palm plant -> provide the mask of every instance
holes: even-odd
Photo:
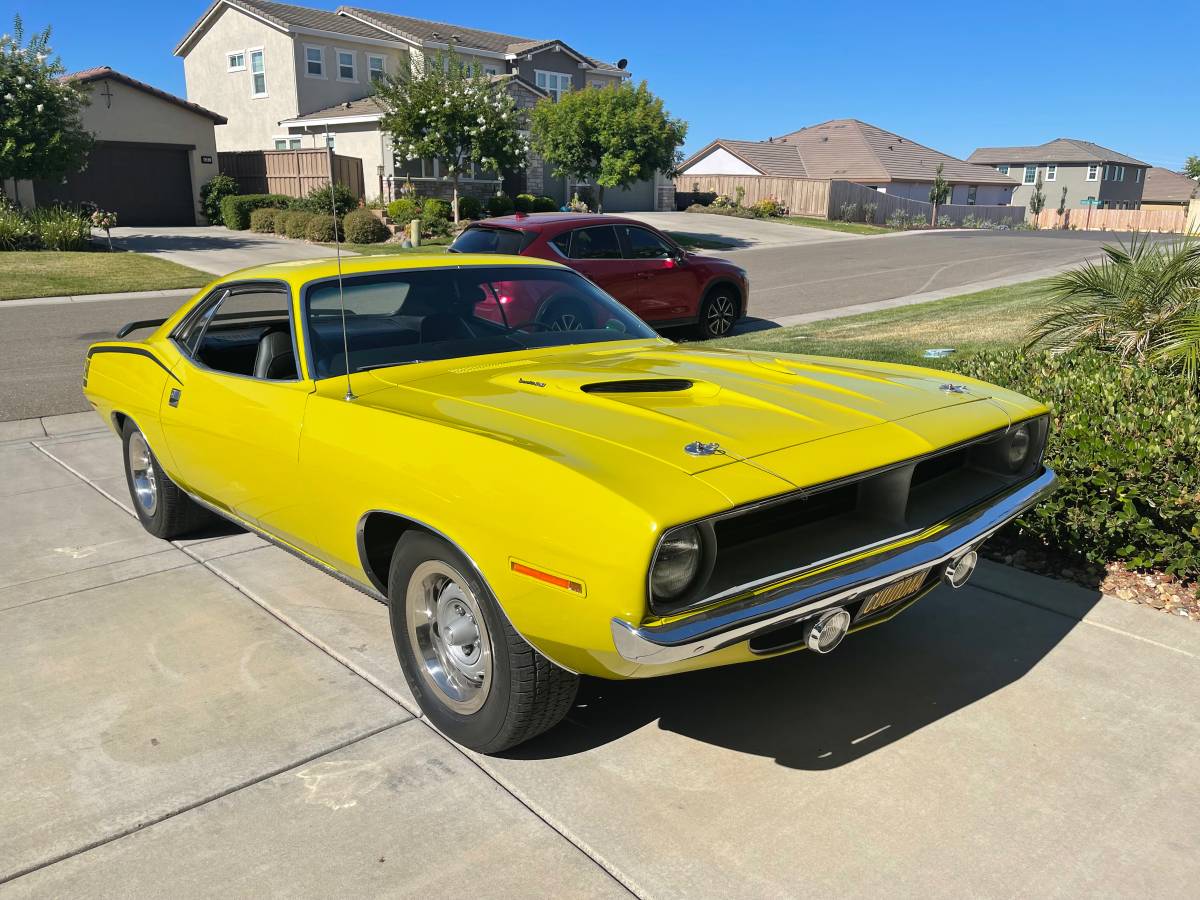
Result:
[[[1149,235],[1134,235],[1128,243],[1103,247],[1104,258],[1054,277],[1049,284],[1047,311],[1028,331],[1026,349],[1041,345],[1057,353],[1085,346],[1110,352],[1129,362],[1159,361],[1180,369],[1193,381],[1200,373],[1200,242],[1191,237],[1165,244],[1152,241]]]

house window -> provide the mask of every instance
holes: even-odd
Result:
[[[1141,178],[1142,170],[1138,167],[1135,171],[1135,183],[1141,183]]]
[[[1105,164],[1104,169],[1103,180],[1107,181],[1112,179],[1112,166]]]
[[[436,177],[435,164],[434,159],[411,159],[403,162],[397,157],[394,165],[395,175],[398,177],[416,179],[431,179]]]
[[[486,76],[493,77],[499,75],[499,69],[495,66],[483,66],[483,72]]]
[[[967,205],[976,205],[978,187],[975,185],[968,186],[967,197]]]
[[[1087,168],[1087,172],[1086,181],[1096,181],[1098,176],[1098,164],[1089,164]]]
[[[228,72],[244,71],[246,67],[245,64],[245,55],[243,51],[239,51],[227,53],[228,65]]]
[[[325,78],[324,65],[324,48],[319,46],[305,45],[305,75],[309,77],[320,78]]]
[[[291,137],[282,137],[274,139],[274,150],[297,150],[301,149],[301,138],[297,136]]]
[[[250,60],[250,69],[252,77],[252,97],[267,97],[267,91],[265,77],[265,66],[264,51],[260,49],[249,50]]]
[[[1024,169],[1024,178],[1023,183],[1027,185],[1034,184],[1036,180],[1037,166],[1035,165],[1027,165]]]
[[[368,64],[369,78],[371,82],[376,82],[382,80],[385,76],[385,60],[383,56],[373,55],[368,55]]]
[[[556,102],[566,92],[572,89],[572,76],[568,74],[535,70],[536,86],[548,92]]]
[[[1052,182],[1056,180],[1056,174],[1057,166],[1054,164],[1049,164],[1046,168],[1046,176],[1045,180],[1048,182]]]
[[[1007,175],[1009,174],[1009,170],[1010,168],[1008,164],[1002,164],[996,167],[1000,174]]]
[[[337,50],[337,76],[339,81],[357,81],[356,70],[355,53],[351,51]]]
[[[1117,181],[1124,181],[1125,177],[1125,166],[1114,166],[1116,178]]]

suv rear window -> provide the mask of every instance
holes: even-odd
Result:
[[[462,232],[450,247],[456,252],[469,253],[485,253],[518,254],[531,242],[533,235],[510,229],[480,226],[471,226]]]

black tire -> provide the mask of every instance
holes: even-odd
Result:
[[[217,517],[193,501],[166,475],[142,434],[132,420],[127,419],[122,429],[124,467],[134,509],[145,530],[154,536],[166,540],[179,538],[212,524]],[[131,442],[135,442],[135,451],[144,445],[155,500],[150,504],[139,493],[131,460]]]
[[[400,538],[391,561],[388,585],[391,628],[398,656],[407,681],[425,716],[445,735],[464,746],[482,753],[498,753],[535,737],[556,725],[571,710],[580,677],[556,666],[527,643],[511,626],[486,584],[479,578],[470,562],[447,541],[424,532],[409,531]],[[477,634],[490,656],[490,678],[479,680],[487,691],[470,699],[481,704],[469,713],[456,710],[448,693],[434,682],[435,677],[423,660],[433,650],[421,642],[439,634],[438,626],[415,627],[410,619],[410,606],[419,606],[428,595],[424,573],[432,572],[431,578],[441,577],[444,567],[463,580],[461,586],[452,578],[450,584],[469,591],[469,600],[482,615],[483,626]],[[429,622],[419,610],[411,618]]]
[[[564,331],[587,330],[595,327],[591,313],[584,302],[574,297],[551,299],[538,314],[537,321],[551,331]]]
[[[701,303],[699,320],[697,326],[698,335],[704,339],[715,339],[729,336],[741,313],[739,300],[735,291],[731,288],[724,286],[717,286],[710,290]]]

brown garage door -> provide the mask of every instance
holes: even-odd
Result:
[[[87,168],[83,172],[69,176],[64,183],[38,182],[34,188],[39,206],[56,202],[75,205],[85,201],[118,213],[118,225],[196,225],[195,206],[192,194],[188,146],[124,142],[98,141],[92,150]]]

